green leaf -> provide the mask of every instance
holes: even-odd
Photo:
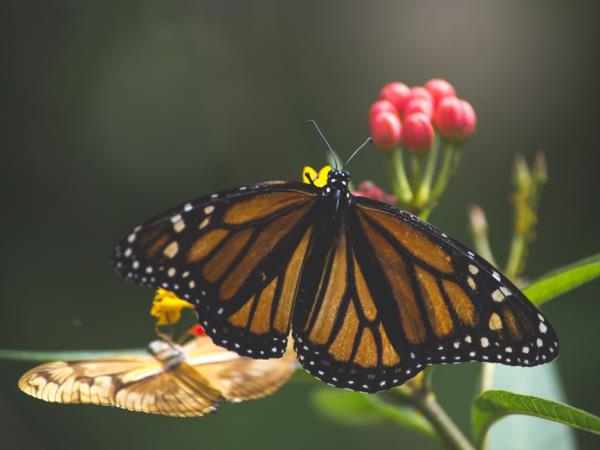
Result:
[[[575,450],[577,447],[573,428],[561,424],[519,415],[511,415],[498,423],[488,432],[489,450],[504,450],[507,446],[507,437],[510,437],[510,450],[529,450],[533,449],[556,450]],[[563,403],[567,403],[556,362],[533,367],[516,367],[496,364],[487,366],[492,369],[493,380],[492,384],[493,389],[534,396]]]
[[[366,425],[390,421],[404,427],[410,428],[438,441],[438,437],[427,421],[413,410],[406,407],[388,404],[376,395],[332,389],[319,389],[313,393],[313,402],[318,409],[333,421],[346,425]]]
[[[131,355],[148,355],[147,349],[142,348],[134,348],[130,349],[110,350],[92,350],[70,351],[36,351],[20,350],[0,349],[0,359],[18,361],[43,362],[61,360],[81,360],[107,358],[118,356]]]
[[[540,305],[571,290],[600,276],[600,253],[592,256],[571,265],[563,267],[543,276],[527,287],[524,292],[529,299],[535,304]]]
[[[492,390],[482,393],[474,402],[472,408],[472,420],[473,430],[476,446],[480,447],[489,428],[497,421],[510,414],[522,414],[560,423],[593,433],[600,434],[600,418],[577,408],[561,403],[532,396],[517,394],[511,392],[499,390]]]

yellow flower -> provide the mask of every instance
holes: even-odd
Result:
[[[302,181],[308,184],[313,184],[317,187],[322,187],[326,185],[327,181],[328,174],[331,170],[331,166],[326,165],[317,174],[316,170],[309,166],[304,167],[302,174]],[[308,179],[312,180],[312,183]]]
[[[181,310],[185,308],[193,309],[193,305],[190,303],[177,297],[173,292],[163,289],[158,289],[154,297],[150,313],[156,320],[156,325],[174,325],[181,319]]]

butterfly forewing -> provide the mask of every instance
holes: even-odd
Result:
[[[266,358],[283,354],[286,346],[294,297],[311,233],[317,188],[301,183],[272,182],[223,192],[190,202],[167,212],[135,229],[117,247],[114,257],[116,270],[131,281],[172,290],[179,296],[196,304],[200,320],[207,332],[219,345],[256,358]]]

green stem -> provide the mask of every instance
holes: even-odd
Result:
[[[418,154],[411,153],[410,158],[411,165],[411,169],[410,184],[413,192],[416,194],[419,187],[421,176],[420,178],[421,166],[421,161],[422,155]]]
[[[476,450],[473,445],[452,420],[437,401],[434,395],[425,384],[423,389],[416,389],[410,390],[406,388],[402,388],[391,391],[389,395],[391,401],[400,405],[404,405],[408,404],[421,413],[430,423],[436,431],[447,448],[451,450]]]
[[[428,152],[425,170],[416,198],[416,204],[419,206],[423,206],[427,204],[430,196],[432,183],[437,161],[439,150],[439,136],[436,134],[430,151]]]
[[[527,245],[527,240],[525,236],[515,230],[515,235],[513,236],[510,248],[508,260],[505,272],[506,275],[509,279],[516,280],[522,267],[522,262],[525,256]]]
[[[0,349],[0,360],[24,361],[37,362],[43,362],[59,360],[74,360],[97,359],[108,358],[116,356],[131,355],[144,355],[148,354],[145,348],[133,348],[131,349],[121,349],[89,351],[88,350],[78,351],[34,351],[22,350]]]
[[[397,148],[391,152],[390,156],[392,164],[388,165],[394,168],[391,175],[393,180],[395,194],[403,205],[404,207],[411,202],[414,197],[407,176],[401,149]]]
[[[493,385],[493,382],[495,365],[491,363],[483,363],[480,378],[480,391],[483,392],[492,389]]]
[[[432,191],[430,197],[430,201],[432,202],[438,199],[443,193],[448,183],[452,173],[452,169],[455,168],[455,152],[456,154],[455,148],[452,143],[447,143],[443,152],[441,167],[439,171]]]

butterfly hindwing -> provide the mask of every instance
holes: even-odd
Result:
[[[236,353],[215,345],[207,336],[193,340],[184,346],[187,363],[192,366],[203,376],[210,381],[211,385],[220,391],[224,399],[234,402],[260,398],[270,395],[279,389],[292,375],[298,364],[290,342],[286,352],[281,358],[265,359],[254,359],[241,357]]]
[[[91,404],[117,407],[133,411],[179,417],[201,416],[215,410],[220,400],[239,401],[263,397],[274,393],[291,376],[296,367],[295,355],[291,350],[279,359],[257,360],[241,357],[236,353],[214,345],[208,336],[195,337],[176,351],[163,341],[152,343],[160,349],[163,356],[132,356],[108,358],[84,361],[59,361],[42,364],[25,373],[19,381],[19,388],[33,397],[50,402],[69,404]],[[171,357],[180,358],[174,362],[168,362]]]
[[[292,306],[310,235],[317,188],[302,183],[271,182],[218,193],[173,209],[138,227],[119,244],[114,255],[116,269],[126,278],[139,283],[171,290],[180,297],[196,304],[200,322],[216,343],[239,353],[259,358],[283,355],[289,331]]]
[[[60,361],[43,364],[24,374],[19,381],[19,388],[31,396],[47,401],[60,403],[91,404],[123,408],[131,411],[182,417],[203,415],[215,409],[217,403],[221,397],[220,393],[209,385],[196,371],[186,364],[180,364],[172,370],[166,370],[163,364],[152,357],[135,357],[131,356],[87,361]]]

